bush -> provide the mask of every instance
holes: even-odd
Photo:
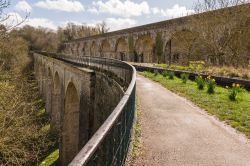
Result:
[[[212,94],[215,92],[216,83],[214,79],[211,79],[211,77],[209,75],[206,80],[207,81],[207,85],[208,89],[207,88],[207,93]]]
[[[175,73],[171,71],[169,72],[168,73],[169,79],[173,80],[175,75]]]
[[[159,74],[158,71],[154,71],[154,76],[157,76]]]
[[[200,72],[204,70],[205,64],[205,62],[203,61],[190,61],[189,64],[189,69],[192,71]]]
[[[198,75],[200,76],[196,76],[195,81],[197,84],[197,86],[199,90],[203,90],[205,85],[205,80],[201,77],[203,76]]]
[[[187,74],[183,73],[182,75],[181,73],[181,78],[183,83],[186,84],[186,83],[189,78],[189,74]]]
[[[166,71],[165,71],[162,73],[163,77],[167,77],[168,76],[168,72]]]
[[[245,90],[239,85],[241,84],[236,84],[234,82],[231,89],[229,89],[229,94],[228,95],[230,100],[232,101],[236,101],[239,93],[243,92]]]

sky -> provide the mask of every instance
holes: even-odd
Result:
[[[18,22],[28,14],[27,20],[20,26],[29,25],[36,27],[40,26],[56,30],[58,26],[62,27],[66,26],[67,23],[72,22],[76,24],[84,24],[92,26],[103,21],[105,21],[110,29],[110,31],[113,31],[145,24],[166,20],[183,16],[194,13],[192,9],[196,0],[92,0],[94,1],[88,0],[10,0],[11,3],[7,10],[4,11],[6,15],[10,16],[9,20],[5,22],[6,25]]]

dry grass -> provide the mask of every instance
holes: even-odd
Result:
[[[211,75],[213,74],[225,76],[232,77],[238,77],[246,79],[250,79],[250,69],[244,68],[237,68],[230,66],[232,67],[228,67],[222,66],[224,67],[209,67],[204,71],[207,73]]]
[[[44,105],[38,93],[37,84],[35,80],[31,78],[27,78],[20,74],[4,71],[0,71],[0,165],[30,165],[37,164],[43,155],[48,149],[54,145],[54,141],[51,141],[49,130],[45,130],[41,129],[48,123],[48,117],[43,113],[39,113],[39,109],[42,112]]]
[[[173,65],[170,66],[166,64],[154,64],[155,67],[167,68],[172,69],[182,70],[191,71],[200,72],[211,75],[215,75],[231,77],[237,77],[246,79],[250,79],[250,68],[246,68],[238,67],[238,68],[231,66],[220,66],[222,67],[212,66],[205,67],[199,71],[191,69],[189,66],[185,66]]]
[[[0,165],[6,165],[10,166],[15,165],[37,165],[43,159],[50,149],[54,147],[55,142],[50,135],[49,128],[43,128],[49,124],[49,119],[44,110],[44,104],[40,97],[37,83],[32,74],[31,62],[27,55],[27,43],[19,38],[12,37],[0,42],[0,115]]]

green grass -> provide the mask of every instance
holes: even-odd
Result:
[[[175,65],[161,64],[154,64],[155,67],[165,68],[174,69],[181,70],[190,71],[190,67],[186,66]]]
[[[39,166],[55,166],[59,157],[59,149],[57,149],[54,151],[48,156],[43,160]]]
[[[164,78],[161,74],[156,75],[153,73],[147,72],[143,72],[142,75],[155,81],[158,82],[168,89],[188,99],[200,107],[206,110],[210,114],[214,115],[222,121],[224,121],[241,132],[243,132],[250,139],[250,93],[246,91],[246,92],[241,93],[237,101],[231,101],[228,97],[228,89],[218,86],[216,86],[214,94],[209,94],[205,91],[207,91],[207,87],[203,90],[198,90],[196,83],[192,81],[188,80],[186,84],[182,83],[182,79],[176,78],[173,80],[169,80],[168,78]]]

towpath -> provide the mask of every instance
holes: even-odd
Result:
[[[141,123],[142,137],[141,135],[142,145],[141,154],[135,162],[135,165],[142,166],[250,166],[250,141],[242,135],[238,133],[233,129],[225,125],[212,116],[206,114],[206,112],[195,106],[190,102],[183,98],[167,90],[157,83],[138,75],[137,82],[137,91],[139,98],[142,112],[141,119]]]

